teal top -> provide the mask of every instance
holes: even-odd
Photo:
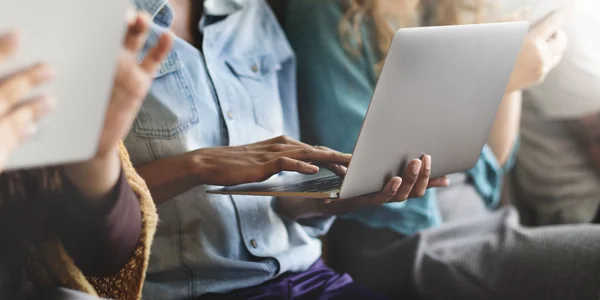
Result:
[[[338,0],[292,0],[289,6],[285,28],[298,59],[298,76],[299,104],[303,139],[311,143],[325,146],[348,153],[352,152],[360,130],[377,80],[377,76],[373,67],[379,59],[377,53],[370,43],[372,37],[365,23],[359,28],[364,42],[358,56],[347,53],[342,45],[338,28],[344,14]],[[424,197],[377,207],[365,208],[358,212],[344,217],[356,219],[374,228],[388,228],[407,235],[441,224],[441,217],[437,204],[435,191],[431,188]],[[491,209],[496,207],[500,198],[503,175],[505,170],[500,166],[490,148],[486,144],[475,167],[468,171],[468,175],[487,206]],[[504,169],[511,168],[514,154],[509,162]]]

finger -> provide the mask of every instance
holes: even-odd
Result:
[[[280,153],[279,155],[297,160],[308,161],[316,163],[328,164],[326,163],[348,166],[350,162],[351,158],[351,154],[343,154],[339,152],[335,151],[320,150],[314,147],[304,148],[296,150],[288,151]]]
[[[41,116],[51,111],[54,102],[48,97],[38,97],[18,106],[18,107],[13,110],[2,120],[3,133],[13,138],[9,138],[9,145],[13,147],[22,142],[26,139],[37,133],[38,129],[36,122]]]
[[[14,75],[0,82],[0,116],[4,115],[8,112],[33,89],[51,80],[54,76],[54,70],[46,65],[36,65]]]
[[[289,140],[293,140],[285,136],[279,136],[274,138],[273,138],[254,143],[250,144],[233,147],[228,147],[230,151],[245,152],[249,151],[266,152],[274,152],[272,149],[275,146],[287,146],[290,144],[284,141]],[[280,152],[281,150],[275,152]]]
[[[167,33],[163,33],[159,38],[157,43],[148,53],[141,64],[141,68],[148,74],[153,75],[157,72],[162,62],[170,51],[172,46],[172,39],[171,35]]]
[[[431,156],[425,154],[422,158],[422,162],[421,167],[417,181],[414,186],[409,196],[419,198],[424,196],[426,192],[428,185],[431,173]]]
[[[548,16],[532,29],[532,34],[537,37],[546,40],[550,39],[553,36],[563,23],[565,18],[565,14],[561,11],[555,11]]]
[[[396,176],[389,180],[383,189],[379,192],[363,196],[360,196],[350,200],[354,202],[359,205],[381,205],[386,203],[393,199],[397,194],[403,183],[404,179]]]
[[[557,30],[554,36],[547,42],[549,53],[552,57],[551,56],[551,61],[556,63],[562,59],[562,56],[567,47],[568,43],[568,39],[566,34],[564,30]]]
[[[246,145],[250,148],[262,148],[276,145],[283,146],[295,146],[312,147],[311,145],[304,143],[290,137],[282,135],[274,138],[256,143],[250,145]]]
[[[32,113],[32,117],[34,121],[38,120],[49,113],[53,111],[56,106],[56,100],[53,96],[42,95],[40,96],[36,96],[32,98],[25,101],[16,108],[18,109],[25,108],[25,109],[29,108]]]
[[[126,11],[125,18],[126,21],[128,26],[132,25],[135,21],[136,15],[137,17],[137,12],[135,6],[134,6],[131,4],[130,4]]]
[[[433,188],[446,187],[450,186],[450,179],[447,177],[440,177],[442,178],[438,178],[429,180],[428,187],[429,188]]]
[[[346,166],[334,164],[327,164],[326,167],[328,169],[335,173],[337,175],[343,178],[344,178],[346,174],[348,169]],[[318,149],[328,151],[334,151],[333,149],[323,146],[314,146]]]
[[[421,160],[412,160],[408,165],[404,172],[403,177],[402,175],[403,180],[402,184],[399,189],[395,196],[394,200],[400,202],[407,200],[412,190],[418,179],[422,164]]]
[[[19,42],[19,38],[17,33],[15,32],[10,32],[6,34],[5,34],[0,37],[0,63],[1,63],[8,57],[14,54],[18,47]]]
[[[315,174],[319,171],[319,167],[310,164],[303,161],[296,160],[286,157],[282,157],[264,164],[264,177],[268,178],[273,175],[281,172],[286,171],[295,172],[303,174]]]
[[[402,178],[398,177],[391,178],[381,192],[371,194],[348,199],[342,199],[335,201],[331,201],[331,199],[325,199],[319,202],[320,205],[319,210],[324,213],[330,215],[341,215],[355,212],[361,208],[366,206],[381,205],[386,203],[395,196],[395,194],[398,190],[402,182]]]
[[[125,48],[130,51],[135,53],[139,52],[142,48],[146,40],[149,31],[150,25],[150,16],[146,12],[142,12],[137,14],[133,21],[128,24],[128,27],[124,42]]]
[[[347,172],[347,167],[339,165],[333,164],[327,164],[324,166],[338,176],[344,178]]]
[[[316,148],[320,150],[326,151],[329,152],[334,152],[343,156],[348,159],[348,164],[352,157],[352,154],[344,153],[332,149],[324,146],[313,146]]]

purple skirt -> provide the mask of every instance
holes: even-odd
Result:
[[[236,291],[226,294],[208,294],[201,297],[201,299],[232,300],[242,299],[253,300],[281,300],[285,299],[294,300],[332,300],[336,299],[343,300],[361,299],[376,300],[383,300],[388,299],[376,294],[358,283],[354,282],[350,276],[346,274],[339,274],[326,266],[321,259],[319,260],[306,271],[298,273],[287,273],[267,282],[257,286]]]

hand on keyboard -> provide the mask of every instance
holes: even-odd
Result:
[[[288,137],[282,136],[276,138],[248,145],[223,147],[203,148],[188,154],[196,167],[192,167],[201,184],[229,186],[239,184],[263,181],[283,171],[290,171],[305,174],[316,174],[319,170],[316,164],[322,165],[340,176],[344,176],[351,158],[351,154],[345,154],[323,147],[313,146],[300,142]]]

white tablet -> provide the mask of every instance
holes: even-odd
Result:
[[[40,122],[40,130],[37,135],[14,151],[8,162],[8,169],[34,167],[80,161],[91,158],[96,151],[114,78],[117,56],[121,49],[126,27],[125,16],[129,0],[84,1],[80,0],[0,0],[0,34],[15,28],[21,35],[21,45],[19,54],[0,66],[0,77],[26,66],[41,62],[47,63],[53,66],[57,73],[56,80],[42,89],[57,98],[57,105],[54,111]]]

